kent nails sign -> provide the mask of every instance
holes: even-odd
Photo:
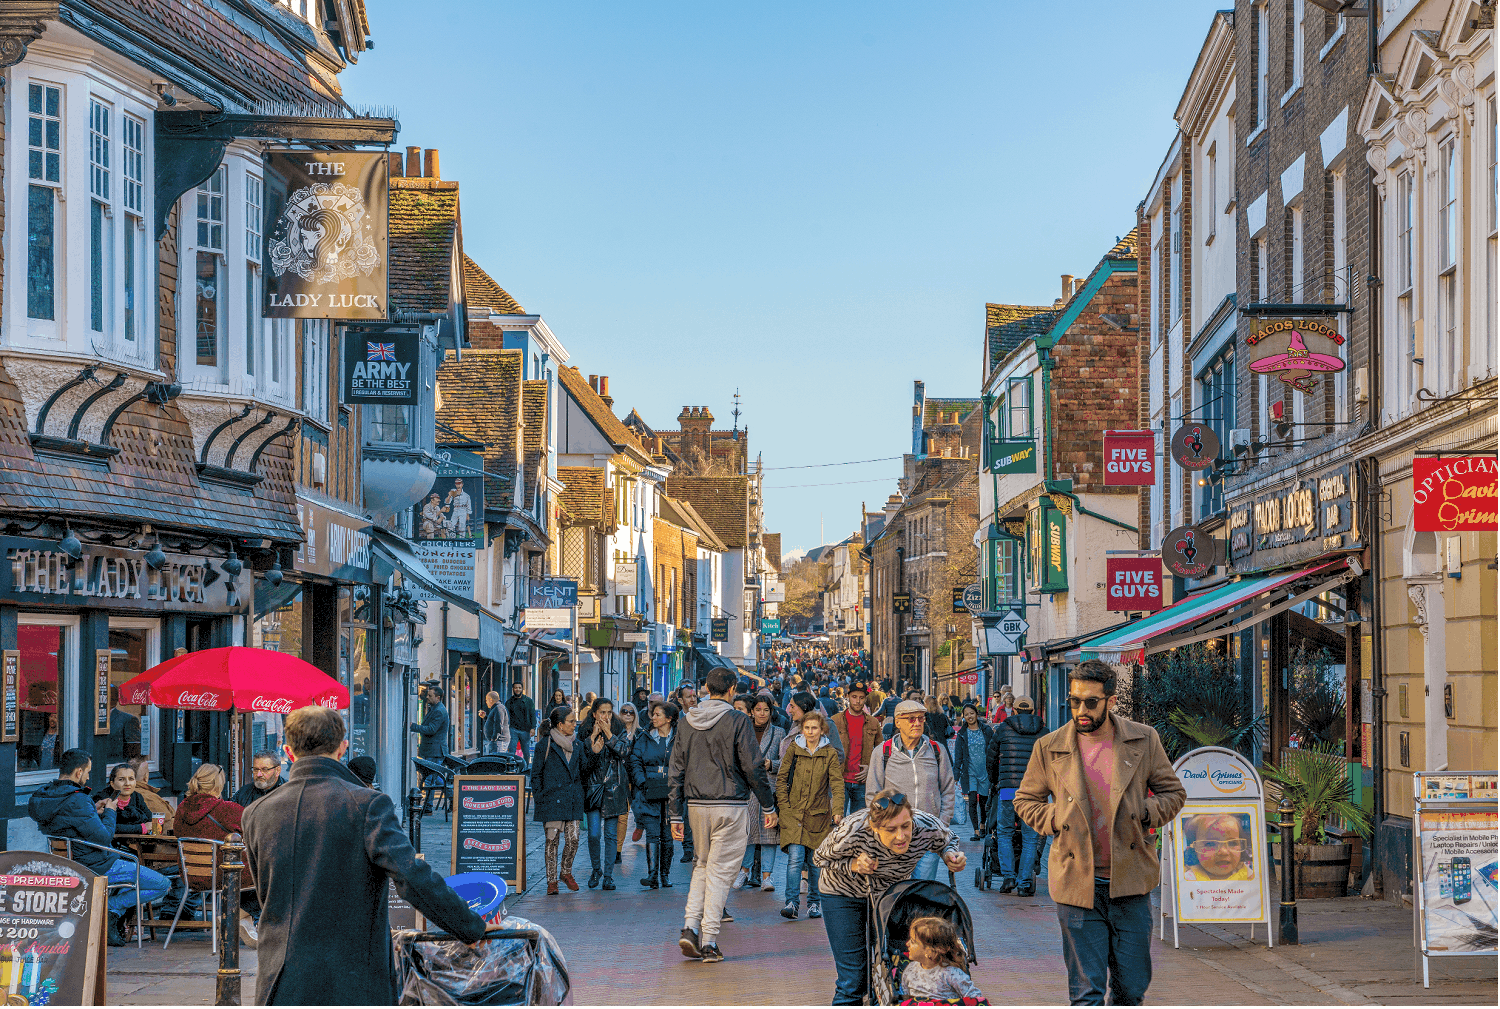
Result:
[[[1461,531],[1497,531],[1497,460],[1493,457],[1419,458],[1413,460],[1413,526],[1416,531],[1446,532]]]
[[[1160,559],[1156,557],[1107,557],[1106,561],[1107,611],[1152,612],[1162,609],[1164,605],[1162,567]]]
[[[385,153],[271,150],[264,157],[264,213],[262,250],[264,286],[263,315],[268,318],[316,318],[380,320],[387,318],[387,248],[388,166]]]
[[[1156,483],[1155,443],[1154,432],[1147,430],[1113,430],[1104,432],[1105,486],[1148,486]]]
[[[348,329],[344,334],[342,403],[348,404],[397,405],[414,405],[418,403],[421,345],[419,336],[413,333],[384,330],[364,330]]]

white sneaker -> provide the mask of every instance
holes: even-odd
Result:
[[[749,870],[742,867],[739,870],[734,880],[732,889],[738,889],[744,886],[749,877]]]
[[[775,885],[772,879],[772,874],[768,872],[763,872],[762,874],[760,890],[770,892],[775,891]]]
[[[258,942],[258,931],[255,922],[249,915],[242,912],[239,924],[240,938],[242,945],[250,949],[256,949]]]

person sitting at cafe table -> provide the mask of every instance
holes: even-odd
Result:
[[[375,760],[366,754],[352,758],[348,763],[349,770],[368,788],[374,788],[378,772]]]
[[[243,807],[247,807],[256,800],[269,794],[284,783],[281,773],[281,762],[279,754],[271,750],[264,750],[254,754],[252,758],[251,780],[233,795],[232,801]]]
[[[175,812],[172,802],[162,796],[157,788],[150,784],[150,757],[142,754],[127,761],[136,775],[135,793],[141,797],[153,816],[160,816],[164,818],[163,834],[171,834]]]
[[[152,814],[143,797],[137,789],[135,771],[127,762],[112,768],[103,794],[105,799],[118,800],[116,833],[138,833],[147,834],[151,832]]]
[[[174,830],[178,837],[199,838],[223,841],[232,833],[240,833],[244,806],[221,798],[225,785],[225,773],[218,765],[204,763],[200,766],[189,781],[186,796],[178,807]]]
[[[88,842],[90,846],[73,845],[72,858],[98,875],[107,875],[112,886],[122,885],[109,896],[108,945],[123,946],[126,942],[121,924],[122,917],[128,908],[133,914],[136,904],[137,862],[112,848],[118,812],[116,799],[92,800],[88,784],[92,766],[91,754],[81,747],[63,751],[59,759],[59,777],[37,789],[29,799],[27,811],[45,836]],[[139,900],[143,906],[161,900],[170,888],[169,881],[159,873],[145,866],[139,866]]]

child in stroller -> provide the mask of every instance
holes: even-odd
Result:
[[[933,1004],[955,1001],[967,1005],[987,1004],[982,993],[974,984],[966,968],[965,952],[953,925],[941,918],[928,916],[914,920],[909,929],[907,952],[910,961],[902,974],[900,988],[904,1005]]]
[[[869,951],[872,967],[872,992],[878,1005],[910,1004],[988,1004],[971,984],[968,994],[941,996],[929,993],[938,974],[947,974],[943,967],[955,961],[961,975],[970,963],[975,963],[972,920],[966,905],[955,889],[936,881],[910,880],[895,883],[874,902],[870,919]],[[912,955],[911,937],[919,920],[941,923],[952,937],[951,942],[940,939],[936,930],[929,928],[917,937],[919,950],[934,949],[937,959],[925,965]],[[913,962],[925,969],[911,975],[912,981],[927,981],[917,985],[919,992],[908,996],[903,987]],[[946,949],[949,960],[941,959]]]

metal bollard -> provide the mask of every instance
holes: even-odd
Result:
[[[409,792],[407,808],[407,820],[409,839],[412,846],[416,851],[421,852],[421,812],[423,804],[423,793],[421,788],[415,787]]]
[[[244,846],[240,834],[230,834],[221,848],[219,910],[220,960],[216,983],[215,1006],[241,1006],[241,972],[239,968],[239,929],[241,872],[245,867],[243,860]]]
[[[1294,837],[1293,806],[1284,795],[1277,810],[1280,816],[1282,888],[1280,912],[1280,940],[1284,945],[1299,945],[1298,930],[1294,854]]]

